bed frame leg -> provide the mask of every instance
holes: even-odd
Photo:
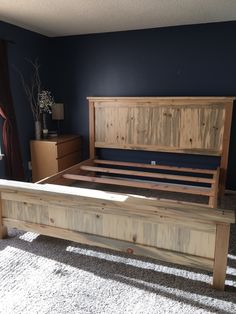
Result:
[[[2,239],[6,238],[8,234],[7,229],[7,227],[5,226],[1,226],[0,229],[0,239]]]
[[[1,193],[0,195],[0,239],[2,239],[6,237],[7,237],[7,227],[3,225],[2,216],[2,206]]]
[[[215,251],[214,265],[213,272],[213,287],[218,290],[224,290],[227,265],[227,259],[229,242],[230,230],[230,225],[226,224],[217,224],[216,226],[216,230]]]
[[[216,208],[218,204],[218,199],[219,183],[219,176],[220,172],[219,167],[216,171],[216,172],[213,176],[214,183],[212,183],[211,187],[212,193],[213,191],[213,196],[211,196],[209,197],[209,201],[208,205],[211,207]]]

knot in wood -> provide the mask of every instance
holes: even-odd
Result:
[[[129,254],[133,254],[134,252],[132,248],[127,248],[126,252]]]

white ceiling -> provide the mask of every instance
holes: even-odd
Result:
[[[236,20],[236,0],[0,0],[0,20],[52,37],[105,32],[141,29],[169,26]]]

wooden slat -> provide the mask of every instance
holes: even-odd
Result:
[[[130,242],[113,239],[84,233],[77,232],[70,230],[39,224],[30,223],[23,221],[3,218],[4,225],[5,225],[11,228],[17,228],[23,230],[36,232],[45,235],[64,239],[90,245],[126,252],[131,252],[136,255],[140,255],[149,257],[157,259],[162,261],[166,261],[178,264],[209,270],[213,270],[213,260],[211,259],[176,252],[142,245],[135,244]]]
[[[146,164],[142,163],[128,162],[117,161],[109,160],[103,160],[95,159],[94,162],[96,164],[123,166],[128,167],[132,167],[141,168],[166,170],[175,171],[187,172],[203,174],[211,174],[213,175],[216,171],[217,170],[207,169],[192,168],[182,167],[171,166],[161,165],[157,164],[157,165]]]
[[[197,177],[193,177],[185,175],[173,175],[157,173],[146,172],[118,169],[109,168],[101,167],[81,166],[80,169],[83,170],[89,171],[100,172],[108,174],[117,174],[133,176],[145,177],[154,178],[165,179],[181,181],[195,182],[206,183],[210,183],[210,184],[214,182],[214,180],[212,179]]]
[[[99,183],[115,185],[124,186],[136,187],[141,188],[157,190],[166,191],[178,192],[182,193],[198,195],[202,195],[211,196],[213,192],[208,188],[191,187],[191,188],[187,186],[181,187],[173,185],[171,186],[167,184],[153,183],[139,182],[128,180],[123,180],[111,179],[94,177],[88,176],[78,175],[68,174],[64,174],[63,177],[67,179],[89,182]]]
[[[68,168],[53,175],[49,177],[43,179],[37,182],[37,184],[46,184],[44,183],[59,184],[61,180],[64,183],[61,183],[67,185],[73,184],[72,183],[76,181],[72,180],[68,181],[68,184],[66,184],[66,183],[65,179],[64,182],[62,176],[64,173],[80,173],[80,167],[83,165],[93,165],[93,161],[92,159],[88,159]]]
[[[216,229],[216,240],[214,265],[213,274],[213,287],[220,290],[224,290],[227,264],[227,258],[229,242],[230,229],[230,225],[224,224],[217,224]]]

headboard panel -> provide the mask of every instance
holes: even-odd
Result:
[[[90,157],[93,158],[95,148],[112,148],[157,151],[221,156],[222,160],[220,165],[227,169],[228,151],[233,103],[234,97],[88,97],[90,108]]]

